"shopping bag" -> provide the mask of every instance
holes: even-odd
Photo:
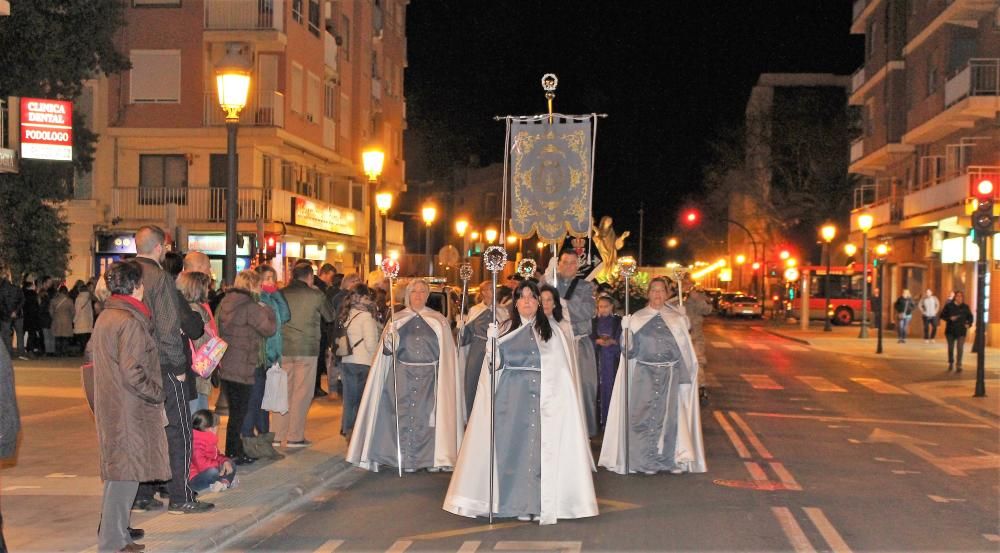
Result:
[[[268,411],[283,414],[287,413],[288,409],[288,374],[276,363],[267,370],[264,395],[261,408]]]

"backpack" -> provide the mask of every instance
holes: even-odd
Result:
[[[350,318],[345,325],[337,324],[335,328],[336,337],[335,342],[334,354],[339,357],[345,357],[353,355],[353,349],[363,341],[363,337],[355,343],[351,344],[348,338],[347,331],[351,322],[361,313],[359,313]]]

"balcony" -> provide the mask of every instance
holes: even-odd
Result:
[[[947,24],[956,25],[974,28],[978,25],[978,20],[984,16],[995,12],[997,8],[995,0],[949,0],[940,14],[936,17],[916,35],[911,38],[903,48],[904,57],[912,54],[916,49]]]
[[[865,66],[862,66],[853,74],[851,84],[851,94],[857,93],[858,90],[864,85],[866,77]]]
[[[337,58],[338,52],[338,46],[335,37],[328,32],[323,32],[324,60],[325,66],[331,69],[335,74],[338,69],[338,62]]]
[[[977,121],[983,119],[993,119],[1000,108],[1000,58],[970,59],[967,65],[945,83],[944,96],[940,111],[907,132],[904,137],[905,142],[918,144],[932,142],[960,129],[974,126]]]
[[[240,113],[240,125],[247,126],[261,126],[284,127],[284,98],[282,93],[275,91],[268,91],[258,94],[256,98],[251,98],[247,105]],[[204,94],[204,125],[209,126],[225,125],[225,113],[219,105],[216,92]]]
[[[205,0],[204,24],[206,30],[231,31],[253,31],[258,30],[283,32],[284,0]]]
[[[850,30],[852,34],[865,34],[865,22],[871,17],[881,0],[854,0],[852,7],[852,24]]]
[[[968,195],[970,176],[986,173],[1000,173],[1000,167],[992,166],[970,166],[965,170],[938,184],[909,193],[905,196],[903,206],[904,226],[911,228],[935,223],[942,218],[964,215],[964,205]]]
[[[873,182],[859,186],[854,191],[854,209],[852,209],[851,226],[851,232],[859,232],[856,214],[863,212],[871,214],[874,221],[873,228],[881,234],[889,234],[899,230],[898,226],[903,216],[903,197],[896,180],[891,178],[881,178]]]
[[[167,219],[167,206],[176,206],[178,222],[203,223],[224,222],[226,214],[226,188],[201,187],[122,187],[112,188],[111,217],[131,221],[163,221]],[[259,219],[268,220],[271,216],[271,189],[242,186],[238,190],[237,199],[238,220],[242,222],[254,222]]]
[[[864,153],[864,139],[863,137],[856,140],[851,144],[850,149],[850,162],[853,163],[859,160],[863,157]]]

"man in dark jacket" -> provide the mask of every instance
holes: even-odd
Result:
[[[201,319],[197,317],[197,327],[191,326],[190,307],[183,313],[173,278],[161,267],[166,253],[166,234],[161,228],[154,226],[143,226],[135,234],[136,258],[143,270],[142,284],[144,288],[143,303],[150,308],[163,378],[167,423],[165,427],[172,478],[167,484],[170,514],[202,513],[213,508],[214,504],[196,501],[189,485],[190,460],[193,440],[186,382],[190,368],[185,335],[193,337],[200,336]],[[153,497],[155,489],[151,483],[144,483],[139,487],[133,510],[142,511],[161,508],[162,504]]]
[[[0,348],[0,460],[13,457],[15,453],[20,425],[19,413],[15,394],[13,369],[10,355],[6,348]],[[0,552],[6,553],[7,549],[4,541],[2,529],[3,525],[2,514],[0,514]]]
[[[27,359],[24,355],[24,340],[22,311],[24,299],[21,289],[13,284],[8,275],[2,275],[0,279],[0,338],[12,358],[15,354],[11,335],[13,331],[18,341],[17,355],[23,359]]]

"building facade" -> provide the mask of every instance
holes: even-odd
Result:
[[[862,109],[862,135],[850,147],[850,172],[862,178],[853,200],[852,231],[858,241],[857,214],[871,213],[875,224],[868,237],[892,245],[882,290],[887,317],[891,302],[906,288],[916,296],[929,289],[942,298],[956,290],[964,291],[967,301],[975,302],[976,260],[982,254],[989,260],[989,279],[1000,277],[1000,246],[995,234],[988,241],[986,252],[979,252],[970,238],[971,221],[965,210],[970,180],[984,174],[1000,174],[1000,0],[855,0],[851,32],[865,36],[865,61],[852,78],[850,103]],[[1000,301],[991,301],[988,306],[987,343],[1000,344]],[[912,325],[911,334],[920,333],[919,325]]]
[[[238,52],[251,67],[250,94],[240,117],[237,152],[239,261],[240,268],[267,243],[274,241],[275,265],[280,271],[297,258],[332,263],[342,270],[365,270],[370,262],[370,226],[374,188],[362,172],[361,149],[374,143],[386,153],[381,184],[401,193],[406,188],[402,138],[406,123],[403,75],[407,63],[405,23],[408,0],[130,0],[126,8],[126,25],[119,34],[119,49],[131,58],[131,71],[92,80],[77,105],[99,137],[92,173],[75,176],[73,196],[66,209],[71,226],[71,278],[84,278],[100,273],[107,264],[135,250],[130,236],[143,224],[159,224],[175,236],[178,250],[203,250],[213,258],[213,269],[220,277],[224,243],[227,167],[226,119],[216,94],[216,66],[227,52]],[[392,220],[386,227],[390,249],[402,249],[402,227]]]

